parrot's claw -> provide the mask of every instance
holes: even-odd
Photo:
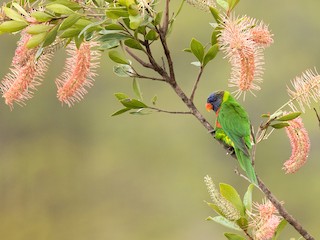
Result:
[[[212,135],[216,133],[216,130],[214,129],[207,132],[211,134],[212,134]]]

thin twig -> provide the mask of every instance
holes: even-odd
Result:
[[[191,112],[189,111],[170,111],[157,108],[153,107],[147,107],[150,109],[154,110],[158,112],[173,114],[191,114]]]
[[[318,113],[316,109],[317,108],[313,108],[314,110],[319,123],[319,127],[320,125],[320,118]]]
[[[199,83],[204,69],[203,66],[201,66],[199,72],[199,73],[196,80],[194,85],[192,91],[190,98],[191,102],[192,101],[194,100],[194,96],[197,89],[197,87]]]
[[[132,57],[139,63],[144,67],[152,69],[153,67],[152,65],[144,61],[133,53],[128,47],[125,47],[126,52]]]

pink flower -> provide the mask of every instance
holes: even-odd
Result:
[[[257,211],[257,213],[250,213],[252,217],[252,221],[250,222],[249,226],[253,228],[253,233],[254,239],[259,240],[267,240],[273,237],[274,234],[279,224],[281,219],[280,218],[277,214],[277,211],[273,204],[268,200],[261,204],[256,203],[255,206],[255,211]]]
[[[33,94],[33,92],[40,83],[47,69],[47,65],[50,60],[52,56],[52,53],[43,54],[38,58],[36,58],[36,54],[39,48],[28,49],[26,45],[31,36],[24,31],[22,31],[20,40],[11,64],[11,72],[6,75],[2,81],[1,86],[2,95],[5,100],[5,103],[10,106],[11,110],[13,107],[13,103],[15,102],[20,105],[25,104],[25,101],[31,98]]]
[[[69,44],[67,52],[70,57],[66,60],[65,67],[64,71],[59,78],[56,79],[56,84],[58,88],[57,98],[63,103],[65,103],[70,107],[76,102],[80,101],[87,92],[87,88],[91,87],[93,83],[93,79],[97,74],[93,71],[100,65],[97,61],[100,57],[98,51],[92,49],[93,46],[94,48],[97,44],[93,42],[83,42],[78,50],[74,43]]]
[[[310,140],[307,132],[302,122],[302,119],[303,118],[299,117],[289,122],[290,126],[286,127],[286,132],[291,144],[292,151],[290,159],[285,162],[283,166],[283,168],[286,172],[287,173],[294,173],[298,170],[306,163],[310,149]]]
[[[229,82],[229,86],[239,88],[235,91],[238,98],[243,92],[245,97],[246,91],[260,90],[260,87],[256,84],[262,82],[264,58],[263,51],[264,47],[270,45],[272,41],[271,35],[266,26],[261,23],[256,26],[256,20],[245,16],[241,18],[236,18],[232,16],[224,18],[224,22],[221,26],[223,30],[221,32],[218,39],[220,46],[220,48],[225,54],[232,66],[231,75]]]

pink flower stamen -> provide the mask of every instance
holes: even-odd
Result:
[[[93,42],[83,42],[78,50],[74,43],[68,45],[68,53],[70,57],[66,60],[65,69],[61,76],[56,80],[56,84],[58,88],[57,98],[63,103],[65,103],[70,107],[76,102],[80,101],[87,92],[87,88],[91,87],[93,84],[93,78],[97,75],[94,71],[100,64],[96,61],[100,59],[100,55],[97,51],[92,49],[93,46],[94,48],[97,44]]]
[[[306,163],[310,149],[310,141],[308,133],[303,124],[301,116],[289,122],[290,126],[286,127],[286,132],[289,139],[292,151],[290,159],[285,162],[283,166],[283,168],[286,172],[287,173],[294,173],[297,171]]]

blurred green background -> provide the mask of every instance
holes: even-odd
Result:
[[[247,186],[246,182],[234,174],[233,170],[237,165],[195,119],[190,116],[169,115],[157,113],[145,116],[135,116],[128,114],[116,117],[109,116],[121,107],[112,93],[125,92],[132,95],[131,80],[116,77],[112,72],[113,64],[104,56],[95,83],[83,101],[70,108],[61,105],[56,98],[55,78],[63,70],[64,54],[62,49],[54,57],[44,82],[25,107],[16,106],[12,112],[1,100],[0,112],[0,239],[13,240],[133,240],[165,240],[224,239],[223,232],[229,230],[214,223],[205,221],[205,217],[215,214],[202,200],[210,200],[202,178],[208,173],[216,183],[223,182],[231,184],[243,194]],[[271,27],[276,42],[266,50],[264,83],[256,98],[248,94],[245,104],[255,127],[259,126],[261,114],[273,111],[287,101],[286,87],[292,79],[307,69],[320,66],[320,48],[319,44],[320,30],[319,1],[270,1],[242,0],[236,12],[261,19]],[[291,153],[290,146],[284,131],[277,131],[269,139],[258,146],[256,165],[257,171],[277,197],[284,202],[287,208],[315,237],[320,236],[318,215],[320,194],[319,179],[320,130],[313,110],[309,110],[303,115],[305,126],[309,131],[312,143],[308,164],[294,175],[285,175],[281,169],[283,162],[289,158]],[[189,93],[198,70],[189,63],[195,60],[181,50],[189,45],[192,36],[203,42],[209,42],[211,28],[208,23],[213,21],[211,15],[186,5],[177,21],[169,42],[174,58],[178,82]],[[205,111],[204,104],[209,93],[215,89],[226,89],[230,66],[220,53],[217,60],[208,66],[196,96],[196,104],[206,117],[214,122],[214,115]],[[146,101],[157,94],[159,107],[171,110],[187,110],[168,86],[159,83],[139,81]],[[0,36],[1,78],[8,72],[18,36]],[[299,238],[298,234],[289,225],[280,239]],[[262,196],[256,189],[254,195],[256,201],[261,201]],[[175,12],[180,1],[176,0],[172,4]]]

